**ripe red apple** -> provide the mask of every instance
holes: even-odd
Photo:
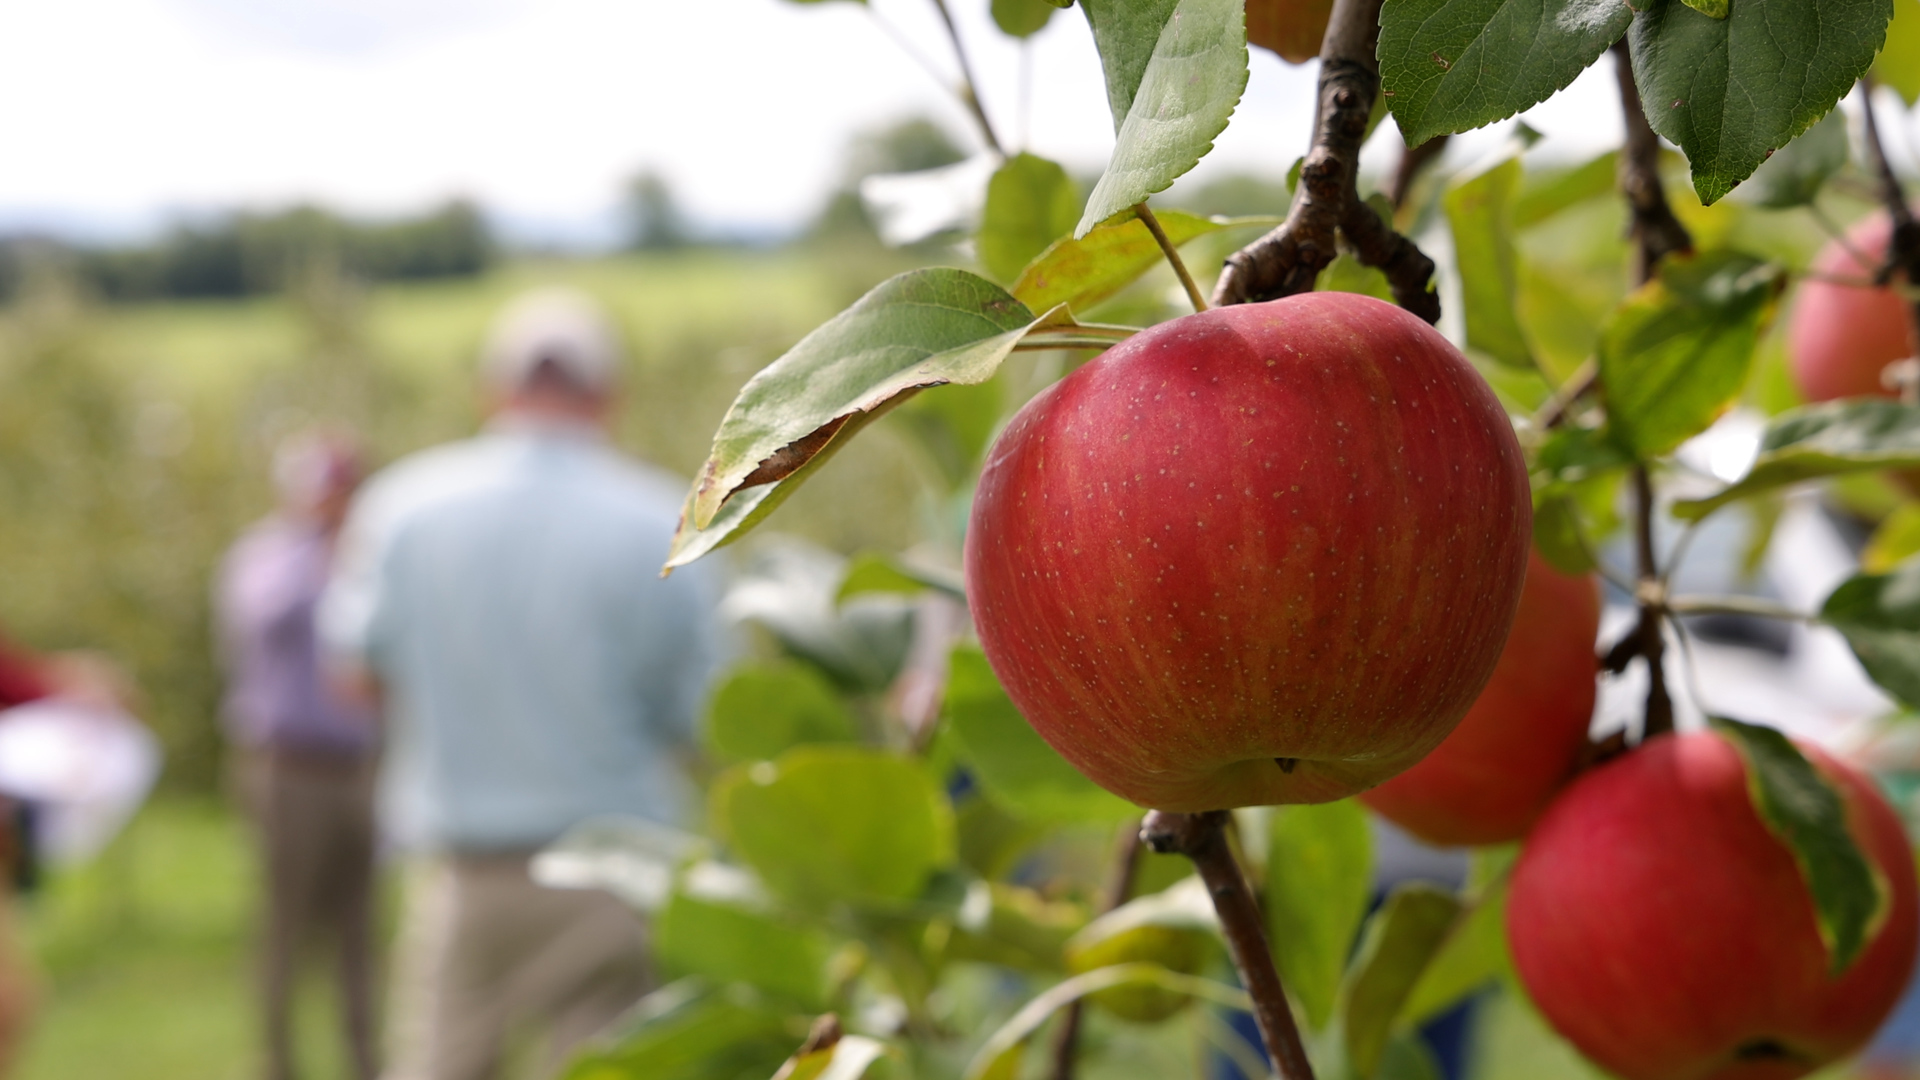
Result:
[[[1789,363],[1794,380],[1802,396],[1811,402],[1858,396],[1892,396],[1893,392],[1881,382],[1881,372],[1888,363],[1915,355],[1908,310],[1896,292],[1889,288],[1850,285],[1810,276],[1799,285],[1788,330]],[[1870,280],[1884,263],[1891,236],[1891,221],[1884,212],[1870,216],[1849,230],[1846,244],[1831,241],[1815,258],[1810,273],[1829,278]],[[1856,251],[1872,262],[1864,266],[1855,256]]]
[[[1524,575],[1531,523],[1527,476],[1508,419],[1484,382],[1455,348],[1415,315],[1359,294],[1317,293],[1192,315],[1148,329],[1081,368],[1026,405],[991,450],[979,484],[965,547],[970,606],[990,664],[1035,730],[1096,783],[1144,806],[1179,811],[1344,798],[1405,769],[1440,743],[1479,693],[1504,644]]]
[[[1248,43],[1268,48],[1290,63],[1301,64],[1318,56],[1330,17],[1333,0],[1248,0],[1245,10]]]
[[[1854,1051],[1869,1038],[1900,997],[1914,965],[1917,935],[1915,867],[1901,823],[1867,777],[1812,747],[1801,748],[1844,795],[1850,830],[1892,889],[1889,916],[1857,959],[1838,979],[1831,979],[1809,892],[1787,847],[1766,828],[1750,801],[1745,764],[1735,747],[1715,732],[1660,737],[1580,778],[1550,806],[1528,838],[1512,876],[1506,919],[1513,958],[1528,991],[1545,1016],[1587,1056],[1624,1080],[1788,1080]]]
[[[1596,669],[1595,648],[1601,609],[1597,579],[1591,574],[1572,576],[1556,570],[1536,552],[1531,555],[1514,623],[1494,673],[1463,720],[1437,749],[1411,768],[1360,797],[1371,808],[1427,842],[1440,845],[1476,845],[1519,840],[1572,774],[1586,742],[1595,700]]]

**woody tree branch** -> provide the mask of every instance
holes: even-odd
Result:
[[[1322,50],[1314,141],[1301,169],[1298,189],[1285,223],[1229,258],[1215,287],[1213,304],[1222,305],[1265,300],[1311,291],[1316,276],[1336,257],[1338,237],[1344,235],[1361,261],[1385,272],[1397,302],[1432,323],[1439,318],[1439,299],[1430,287],[1434,263],[1360,200],[1357,190],[1358,158],[1379,88],[1376,51],[1381,0],[1335,0]]]

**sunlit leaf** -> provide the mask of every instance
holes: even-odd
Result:
[[[853,558],[835,598],[839,603],[856,596],[883,593],[911,595],[930,589],[964,601],[964,583],[959,572],[932,568],[883,552],[865,552]]]
[[[991,0],[991,14],[996,24],[1004,33],[1017,38],[1026,38],[1044,28],[1056,10],[1065,5],[1052,3],[1048,0]]]
[[[1778,268],[1743,254],[1723,251],[1663,262],[1659,277],[1628,296],[1602,331],[1598,347],[1601,380],[1606,394],[1609,427],[1615,440],[1643,460],[1665,454],[1708,427],[1732,401],[1746,381],[1763,318],[1781,283]]]
[[[1618,151],[1609,151],[1576,167],[1559,172],[1537,182],[1530,176],[1515,198],[1512,209],[1512,222],[1515,229],[1525,229],[1541,223],[1570,208],[1593,199],[1614,196],[1617,190]]]
[[[1116,149],[1089,199],[1075,235],[1084,237],[1096,224],[1168,187],[1206,154],[1231,117],[1249,78],[1242,0],[1178,0],[1170,5],[1158,0],[1083,0],[1107,71],[1110,103],[1117,119]],[[1137,78],[1131,76],[1149,33],[1154,36]],[[1165,11],[1156,27],[1151,15]],[[1123,92],[1130,79],[1134,89]]]
[[[1512,206],[1522,175],[1522,165],[1517,155],[1451,185],[1443,199],[1459,270],[1467,345],[1506,365],[1524,368],[1535,367],[1533,353],[1515,310],[1518,286],[1518,258],[1513,241]]]
[[[1825,115],[1868,69],[1883,40],[1895,0],[1738,0],[1725,18],[1713,18],[1685,4],[1667,1],[1649,4],[1634,18],[1629,32],[1634,72],[1646,116],[1654,131],[1680,146],[1690,162],[1695,190],[1703,203],[1712,204],[1749,176],[1768,157]]]
[[[1893,88],[1910,107],[1920,100],[1920,0],[1894,0],[1894,16],[1888,28],[1882,51],[1876,59],[1872,70],[1877,80]]]
[[[889,1056],[887,1044],[862,1035],[843,1035],[828,1046],[798,1056],[788,1061],[775,1076],[775,1080],[862,1080],[874,1066]]]
[[[1453,894],[1419,883],[1400,886],[1391,895],[1371,923],[1347,983],[1344,996],[1344,1040],[1349,1062],[1357,1076],[1372,1076],[1394,1026],[1423,971],[1441,947],[1461,908]]]
[[[1806,480],[1880,468],[1920,466],[1920,409],[1879,398],[1833,400],[1784,413],[1772,419],[1763,435],[1760,452],[1747,477],[1708,498],[1676,502],[1672,513],[1685,520],[1696,520],[1726,503]]]
[[[1089,923],[1066,943],[1064,953],[1069,969],[1077,974],[1122,964],[1150,963],[1170,971],[1196,975],[1219,951],[1218,920],[1204,886],[1196,876],[1162,892],[1141,896]],[[1115,1015],[1137,1023],[1157,1023],[1174,1015],[1190,1001],[1188,994],[1153,984],[1133,984],[1095,992],[1089,1000]]]
[[[825,1006],[827,962],[831,954],[831,942],[818,932],[773,913],[763,905],[745,904],[732,897],[706,896],[684,886],[677,890],[653,923],[653,939],[656,961],[671,975],[697,975],[717,983],[742,982],[791,1000],[802,1009],[817,1010]]]
[[[1061,303],[1080,313],[1111,297],[1164,260],[1164,254],[1146,226],[1129,208],[1080,237],[1062,237],[1023,270],[1011,293],[1034,310],[1048,310]],[[1202,218],[1178,210],[1154,210],[1154,215],[1176,248],[1199,237],[1229,228],[1255,226],[1270,228],[1284,220],[1279,217]]]
[[[1770,728],[1714,717],[1712,727],[1739,751],[1747,767],[1748,784],[1756,811],[1769,830],[1789,848],[1813,899],[1821,938],[1827,949],[1832,977],[1844,973],[1865,948],[1887,916],[1891,893],[1847,826],[1845,803],[1839,790],[1782,733]]]
[[[749,664],[734,669],[719,685],[711,698],[704,728],[706,745],[720,762],[770,760],[792,747],[807,743],[853,742],[859,736],[855,722],[829,682],[806,665],[787,662]]]
[[[1444,939],[1414,985],[1400,1011],[1399,1023],[1407,1027],[1425,1024],[1499,978],[1509,967],[1505,929],[1506,882],[1503,876],[1456,916]]]
[[[1519,113],[1567,86],[1627,30],[1634,10],[1619,0],[1388,0],[1382,9],[1379,56],[1383,94],[1409,145],[1417,145],[1437,135],[1470,130]]]
[[[1324,1028],[1332,1016],[1347,962],[1368,907],[1372,888],[1371,836],[1364,813],[1351,799],[1333,803],[1278,808],[1270,819],[1267,840],[1265,903],[1269,939],[1281,981],[1297,997],[1313,1028]]]

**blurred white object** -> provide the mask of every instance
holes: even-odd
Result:
[[[0,712],[0,793],[34,803],[39,810],[41,851],[50,862],[61,865],[82,862],[99,852],[118,832],[144,800],[159,774],[162,758],[159,742],[147,728],[121,710],[52,697]]]
[[[704,855],[708,847],[702,838],[665,825],[630,816],[610,815],[590,819],[577,825],[535,856],[529,869],[534,882],[549,888],[607,890],[643,912],[656,912],[666,903],[677,868]]]
[[[892,247],[915,243],[946,231],[971,232],[982,213],[987,185],[1001,160],[993,154],[981,154],[953,165],[917,171],[869,176],[860,182],[860,197],[873,218],[883,241]]]

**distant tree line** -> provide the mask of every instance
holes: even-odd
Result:
[[[65,271],[103,299],[118,301],[176,298],[237,297],[281,291],[295,276],[320,264],[365,280],[400,280],[466,276],[486,270],[498,252],[483,215],[474,204],[457,199],[419,217],[375,222],[352,220],[321,208],[306,206],[268,214],[238,213],[203,222],[177,224],[150,244],[121,247],[93,247],[34,237],[0,238],[0,299],[10,298],[37,267]]]

